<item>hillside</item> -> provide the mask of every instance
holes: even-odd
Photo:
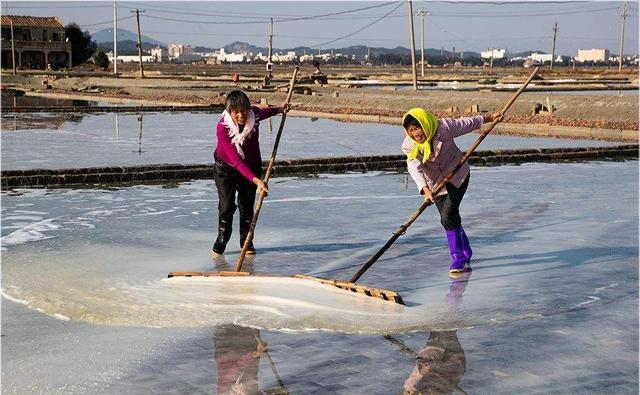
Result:
[[[109,47],[113,41],[113,28],[104,29],[91,34],[92,40],[99,45],[103,43],[109,43]],[[118,43],[120,46],[120,42],[129,40],[135,42],[137,41],[137,34],[133,32],[123,29],[118,29],[117,36]],[[143,43],[146,43],[154,47],[158,46],[165,47],[168,45],[143,34],[141,38]]]

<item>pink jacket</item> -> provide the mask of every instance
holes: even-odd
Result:
[[[251,110],[253,111],[255,118],[254,132],[246,139],[242,145],[245,158],[241,157],[233,144],[229,135],[229,130],[222,118],[217,125],[217,146],[215,150],[215,157],[220,160],[232,166],[244,177],[250,181],[256,176],[250,168],[261,165],[261,156],[259,146],[259,121],[266,119],[278,113],[278,107],[259,108],[252,105]]]
[[[482,115],[455,119],[451,118],[443,118],[439,120],[439,126],[431,141],[431,155],[426,163],[422,163],[420,158],[407,160],[408,171],[415,182],[420,193],[425,185],[431,190],[451,171],[464,155],[454,142],[454,138],[471,132],[480,128],[485,123]],[[459,188],[470,172],[469,164],[465,163],[448,182]],[[407,155],[412,149],[414,144],[412,139],[406,136],[402,145],[402,151]],[[444,187],[437,195],[443,195],[447,193]]]

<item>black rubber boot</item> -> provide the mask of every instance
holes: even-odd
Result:
[[[246,220],[248,219],[241,219],[240,222],[240,247],[242,248],[249,232],[250,227],[252,220],[252,219]],[[256,252],[253,244],[253,240],[252,239],[248,247],[247,252],[248,255],[255,254]]]
[[[226,222],[223,220],[219,221],[218,235],[214,243],[212,250],[214,255],[219,255],[223,254],[226,248],[227,243],[231,237],[232,231],[232,227],[230,222]]]

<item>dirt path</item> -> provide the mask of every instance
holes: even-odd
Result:
[[[349,88],[332,85],[308,85],[311,94],[294,94],[292,102],[295,109],[305,111],[392,116],[400,116],[411,107],[425,107],[440,116],[447,115],[456,116],[466,114],[465,110],[477,103],[481,112],[501,109],[513,93],[507,92],[432,90],[414,91],[410,89],[380,88]],[[103,77],[72,77],[49,80],[51,88],[43,91],[97,97],[113,97],[132,100],[151,100],[160,104],[169,102],[202,105],[223,103],[224,95],[232,89],[244,89],[254,102],[265,98],[269,104],[281,103],[285,98],[285,92],[255,91],[256,84],[242,83],[236,85],[228,81],[188,78],[147,78],[143,79]],[[511,108],[504,122],[515,123],[528,123],[613,129],[638,130],[639,113],[638,95],[599,94],[591,91],[589,95],[571,94],[552,94],[525,92]],[[43,90],[42,76],[5,76],[4,82],[28,91],[39,91]],[[531,115],[532,108],[537,104],[546,104],[547,96],[555,109],[554,116]]]

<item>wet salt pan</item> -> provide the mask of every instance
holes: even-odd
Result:
[[[58,218],[51,218],[53,219],[48,219],[29,224],[1,238],[2,249],[5,250],[7,246],[16,245],[52,238],[56,236],[46,235],[45,232],[57,230],[61,228],[61,225],[52,223]]]

